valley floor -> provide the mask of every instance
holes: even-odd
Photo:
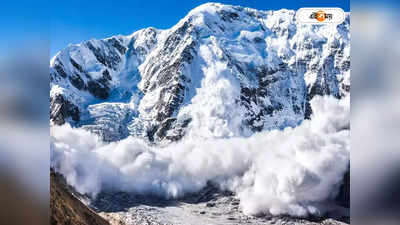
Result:
[[[121,220],[127,225],[237,225],[241,224],[268,225],[339,225],[349,224],[349,209],[336,206],[332,207],[330,214],[323,218],[313,218],[308,220],[282,216],[266,216],[266,215],[255,217],[245,215],[240,211],[239,202],[231,193],[218,191],[211,186],[208,186],[200,192],[178,200],[166,200],[155,197],[135,196],[123,192],[115,193],[101,193],[96,200],[89,205],[101,214],[100,215],[109,220],[111,224],[121,224]]]

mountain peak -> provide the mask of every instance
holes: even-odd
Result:
[[[193,15],[201,13],[204,14],[204,13],[213,14],[217,11],[224,10],[233,10],[234,6],[230,5],[227,5],[219,3],[213,2],[209,2],[200,5],[191,10],[188,14],[189,15]]]

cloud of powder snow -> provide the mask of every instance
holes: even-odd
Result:
[[[241,207],[244,213],[249,214],[269,213],[274,214],[288,214],[296,216],[320,213],[319,203],[334,197],[349,165],[349,115],[349,96],[341,100],[330,97],[317,97],[310,102],[314,113],[312,120],[306,120],[298,127],[259,133],[247,138],[241,137],[218,139],[213,138],[203,139],[188,137],[179,142],[163,147],[150,146],[140,139],[132,137],[113,143],[103,143],[93,134],[82,129],[72,128],[68,125],[51,127],[51,165],[66,177],[68,183],[74,186],[79,192],[94,195],[105,190],[113,190],[155,194],[166,197],[178,197],[190,192],[195,192],[206,186],[207,181],[212,181],[222,188],[233,191],[240,200]]]

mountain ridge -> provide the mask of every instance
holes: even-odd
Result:
[[[179,140],[183,137],[219,138],[241,136],[249,136],[255,132],[296,126],[312,114],[308,102],[316,95],[332,95],[338,98],[348,95],[350,86],[349,25],[349,13],[344,23],[333,27],[314,25],[300,25],[295,22],[295,10],[262,11],[238,6],[223,5],[218,3],[207,3],[195,8],[170,29],[160,30],[153,28],[145,28],[127,36],[119,35],[100,40],[92,40],[70,46],[56,54],[50,62],[50,76],[51,84],[50,103],[51,123],[58,125],[66,123],[85,128],[99,135],[106,141],[117,141],[131,135],[143,138],[151,142],[167,142]]]

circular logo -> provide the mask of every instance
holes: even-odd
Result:
[[[316,12],[316,17],[315,17],[319,22],[323,22],[326,18],[326,13],[324,11],[320,10],[321,11]]]
[[[338,24],[342,23],[345,19],[346,18],[346,14],[342,9],[338,8],[300,8],[296,13],[296,19],[299,23],[316,24],[327,24],[329,23]]]

